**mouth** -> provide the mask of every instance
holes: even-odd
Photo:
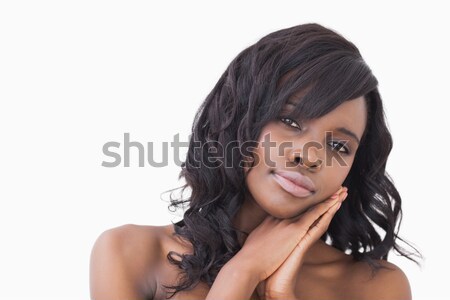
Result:
[[[309,196],[315,193],[314,185],[310,179],[304,176],[297,172],[285,171],[278,171],[271,173],[275,181],[287,192],[296,197],[300,198]]]

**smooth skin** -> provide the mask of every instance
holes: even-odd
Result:
[[[326,231],[333,217],[340,207],[342,202],[347,197],[346,188],[336,195],[336,201],[330,200],[326,203],[315,206],[312,210],[306,213],[299,221],[293,224],[297,226],[301,226],[300,230],[303,230],[303,237],[279,268],[267,278],[259,282],[258,287],[258,295],[262,295],[266,299],[292,299],[296,298],[296,291],[295,286],[298,279],[298,275],[306,253],[312,246]],[[322,208],[327,210],[320,218],[316,224],[312,225],[308,228],[308,223],[321,213]],[[268,217],[272,221],[274,221],[272,217]]]
[[[226,268],[224,274],[220,272],[206,299],[248,299],[259,282],[258,296],[262,299],[297,299],[295,285],[297,281],[296,277],[302,264],[304,255],[310,248],[326,231],[332,218],[346,195],[345,189],[339,189],[337,198],[328,200],[313,207],[299,217],[291,219],[279,219],[269,216],[250,234],[242,248],[231,260],[231,265],[235,264],[243,273],[248,272],[243,276],[250,279],[246,282],[234,282],[235,277],[229,276],[229,272]],[[241,284],[242,289],[230,289],[230,285]]]
[[[372,280],[370,276],[370,267],[365,263],[353,261],[351,257],[324,243],[319,238],[327,229],[332,218],[337,212],[332,210],[333,202],[327,201],[342,185],[352,165],[358,145],[354,140],[333,130],[339,127],[346,127],[361,138],[366,124],[366,110],[364,98],[358,98],[344,103],[326,115],[305,124],[300,129],[278,121],[267,124],[262,131],[262,135],[270,132],[272,142],[293,141],[293,147],[286,148],[280,154],[279,147],[272,148],[269,152],[257,148],[258,158],[264,161],[268,158],[276,164],[272,166],[262,163],[253,168],[246,178],[250,193],[233,221],[236,228],[249,233],[247,239],[239,237],[242,248],[221,270],[211,288],[202,282],[192,290],[179,292],[171,300],[206,299],[313,299],[406,300],[411,299],[411,291],[408,280],[402,270],[393,264],[385,261],[379,262],[392,270],[381,269]],[[166,254],[171,250],[181,253],[192,253],[192,246],[173,236],[173,226],[140,226],[128,224],[108,230],[101,234],[95,243],[91,253],[90,270],[91,300],[164,299],[162,284],[176,284],[178,270],[167,262]],[[314,183],[316,188],[315,194],[299,200],[285,191],[274,181],[272,171],[276,169],[287,169],[307,175]],[[335,140],[349,140],[348,146],[352,149],[351,153],[342,156],[346,164],[317,167],[315,162],[335,153],[323,132],[333,131]],[[325,147],[310,150],[303,166],[291,165],[295,157],[295,152],[303,147],[309,141],[318,142]],[[341,191],[338,201],[342,201],[345,191]],[[284,111],[290,110],[289,104]]]

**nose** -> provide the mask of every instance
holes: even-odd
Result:
[[[317,155],[318,147],[319,145],[309,145],[301,147],[294,147],[288,151],[288,158],[289,162],[295,166],[301,166],[306,169],[310,171],[317,171],[321,169],[322,165],[322,161]]]

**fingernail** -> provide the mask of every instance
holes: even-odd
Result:
[[[342,185],[339,190],[334,194],[331,196],[331,199],[336,199],[342,191],[343,189]]]
[[[335,209],[336,211],[340,208],[342,203],[340,201],[337,205],[336,203],[336,208]]]
[[[347,198],[348,194],[349,193],[345,193],[345,195],[343,199],[343,201]]]

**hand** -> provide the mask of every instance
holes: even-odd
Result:
[[[256,289],[261,299],[296,299],[295,292],[295,286],[298,279],[297,277],[301,268],[305,254],[310,248],[326,231],[335,213],[338,209],[340,205],[345,199],[347,195],[347,188],[342,188],[334,195],[338,195],[337,200],[334,205],[328,206],[323,214],[323,207],[318,204],[311,208],[300,216],[301,219],[306,218],[310,220],[319,215],[309,229],[303,236],[299,243],[294,248],[294,249],[278,269],[267,278],[259,283]],[[310,217],[305,216],[310,214]]]

